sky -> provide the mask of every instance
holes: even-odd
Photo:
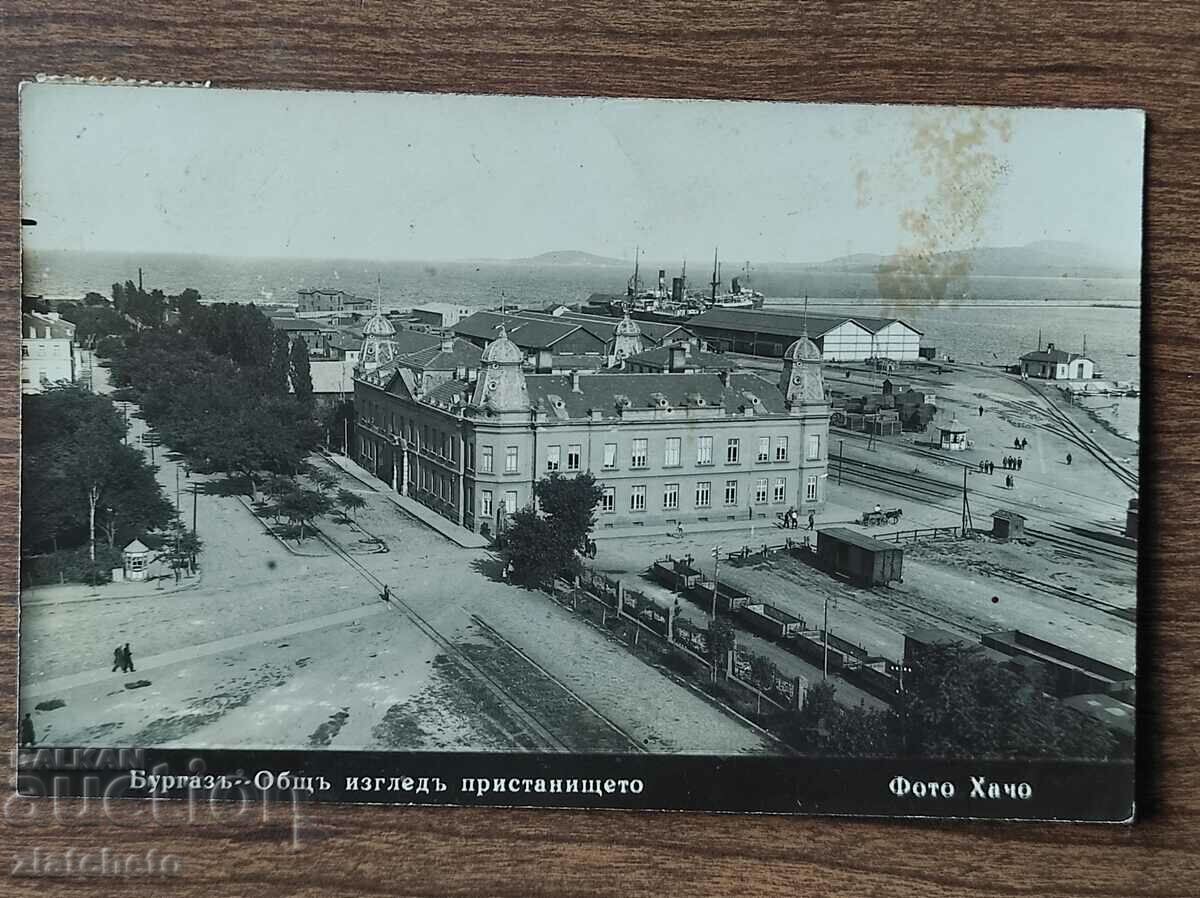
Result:
[[[39,222],[23,232],[27,248],[382,260],[509,259],[568,249],[631,260],[636,246],[650,259],[708,259],[718,245],[722,258],[775,262],[818,261],[855,253],[912,254],[1053,240],[1085,243],[1115,261],[1138,265],[1141,244],[1143,115],[1137,110],[1070,110],[828,105],[755,102],[529,98],[490,96],[257,91],[37,83],[21,92],[22,214]]]

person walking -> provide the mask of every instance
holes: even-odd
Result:
[[[978,408],[979,417],[982,417],[984,413],[984,409],[982,405]]]
[[[1022,467],[1023,461],[1023,459],[1019,458],[1017,460],[1017,470],[1020,471]]]
[[[119,646],[114,649],[113,656],[113,664],[112,671],[115,672],[120,668],[124,673],[124,657],[122,647]]]
[[[135,669],[132,658],[130,645],[127,641],[124,645],[121,651],[122,657],[122,672],[135,672]]]
[[[684,534],[684,530],[683,526],[681,522],[678,522],[676,530],[676,537],[682,541]]]
[[[1067,453],[1066,458],[1066,463],[1069,467],[1072,463],[1072,457],[1071,453]]]
[[[815,531],[815,518],[814,514],[810,512],[808,519],[808,531]]]
[[[390,601],[391,594],[390,593],[390,587],[388,584],[384,584],[383,589],[380,595],[381,599],[386,602]]]
[[[36,744],[36,738],[33,724],[30,713],[26,713],[21,721],[20,730],[20,746],[32,746]]]
[[[1028,443],[1027,438],[1022,438],[1021,441],[1021,449],[1024,450],[1026,449]]]

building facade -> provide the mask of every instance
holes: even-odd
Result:
[[[1049,343],[1046,349],[1024,354],[1019,361],[1022,376],[1058,380],[1089,380],[1095,378],[1095,366],[1093,361],[1081,354],[1064,351],[1056,348],[1054,343]]]
[[[354,314],[362,314],[370,311],[372,300],[358,297],[341,290],[321,289],[297,290],[298,303],[297,301],[296,317],[305,317],[324,316],[337,313]]]
[[[45,313],[27,312],[22,314],[21,389],[25,394],[40,393],[49,386],[61,382],[75,382],[77,374],[77,352],[74,340],[75,326],[53,312]]]
[[[687,326],[713,350],[719,352],[734,352],[778,359],[799,337],[811,335],[811,340],[821,351],[823,360],[833,362],[855,362],[874,358],[913,362],[919,358],[922,333],[900,319],[871,318],[862,316],[844,317],[808,316],[794,313],[739,309],[711,309],[688,321]]]
[[[527,374],[527,353],[500,328],[479,357],[479,369],[426,386],[414,364],[372,364],[369,337],[355,384],[357,427],[355,460],[393,488],[420,501],[464,527],[489,534],[503,525],[506,515],[533,502],[536,481],[556,472],[566,476],[590,470],[603,488],[596,528],[636,525],[672,526],[697,521],[773,519],[789,507],[805,512],[819,509],[825,500],[830,405],[823,384],[819,349],[806,338],[790,346],[778,381],[747,372]]]

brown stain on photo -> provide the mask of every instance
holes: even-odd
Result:
[[[919,177],[931,183],[921,203],[902,210],[899,223],[905,236],[893,254],[876,269],[876,281],[882,305],[889,311],[891,306],[915,300],[935,305],[956,300],[954,293],[971,270],[970,251],[981,245],[984,234],[984,221],[997,190],[1007,173],[1007,164],[993,149],[996,143],[1007,143],[1011,136],[1012,121],[1008,111],[977,109],[916,109],[913,115],[911,145],[907,148]],[[856,179],[859,206],[870,200],[865,193],[867,172],[860,172]]]

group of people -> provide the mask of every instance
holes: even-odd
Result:
[[[1021,470],[1023,460],[1019,457],[1011,456],[1012,457],[1006,456],[1003,460],[1003,465],[1004,469],[1017,471]]]
[[[130,644],[127,642],[122,646],[118,646],[114,650],[112,671],[131,672],[135,671],[131,654]]]
[[[1028,442],[1026,438],[1014,438],[1014,444],[1013,442],[1014,449],[1022,450],[1026,449]]]
[[[794,508],[790,508],[782,515],[782,520],[784,529],[799,529],[799,514]],[[809,513],[807,521],[807,530],[811,531],[815,529],[815,518],[813,514]]]

